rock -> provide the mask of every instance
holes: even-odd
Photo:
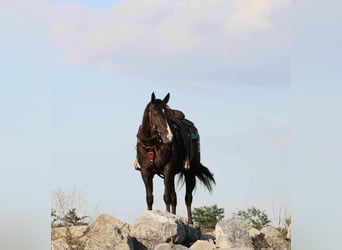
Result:
[[[267,242],[270,248],[277,249],[286,250],[290,250],[291,248],[290,242],[285,239],[284,238],[280,232],[275,228],[271,226],[269,226],[264,228],[259,231],[263,234],[264,234],[266,242]]]
[[[291,240],[291,232],[292,234],[291,223],[287,229],[287,234],[286,238],[287,240]]]
[[[236,248],[218,248],[214,250],[256,250],[254,248],[244,247],[240,248],[240,247]],[[272,250],[274,249],[269,249]],[[269,250],[268,248],[267,250]]]
[[[138,241],[134,244],[142,244],[136,248],[141,249],[147,249],[152,250],[159,244],[163,243],[184,244],[186,245],[200,238],[201,233],[199,228],[191,225],[188,225],[185,218],[166,212],[160,211],[146,211],[143,215],[136,219],[131,226],[131,236],[133,237]]]
[[[71,227],[66,227],[52,228],[51,233],[51,241],[52,239],[51,245],[52,249],[56,250],[69,249],[77,247],[81,247],[82,245],[81,239],[85,236],[88,231],[88,226],[69,226]]]
[[[220,220],[216,225],[215,229],[216,243],[217,247],[222,248],[253,248],[253,243],[251,238],[249,234],[250,227],[249,226],[248,221],[240,219],[234,218],[232,219]]]
[[[63,250],[68,249],[70,248],[65,239],[61,238],[54,240],[52,240],[51,245],[51,250]]]
[[[105,214],[100,215],[90,226],[75,226],[67,228],[52,228],[51,233],[51,250],[79,249],[86,250],[104,249],[109,250],[182,250],[190,249],[193,250],[287,250],[291,250],[290,240],[286,240],[282,233],[272,226],[265,227],[261,231],[250,227],[247,220],[237,219],[237,218],[222,220],[217,223],[214,233],[210,233],[201,235],[199,227],[187,224],[187,220],[176,215],[161,211],[146,211],[143,215],[136,219],[131,226],[115,218]]]
[[[244,247],[240,248],[240,247],[236,248],[218,248],[214,250],[256,250],[254,248]],[[272,250],[274,249],[269,249]],[[268,248],[267,250],[269,250]]]
[[[211,233],[205,233],[207,234],[202,234],[200,238],[200,240],[204,240],[207,241],[211,240],[214,241],[215,240],[215,236]]]
[[[174,245],[169,243],[162,243],[155,246],[154,250],[186,250],[190,249],[182,245],[177,245],[179,244]]]
[[[187,224],[187,220],[184,218],[182,218],[183,223],[185,229],[186,237],[185,235],[185,240],[183,243],[183,244],[190,245],[194,242],[198,240],[202,237],[201,231],[199,227],[200,226],[192,225]]]
[[[205,241],[207,240],[200,240],[196,241],[193,245],[191,245],[190,249],[195,250],[212,250],[216,248],[215,244],[214,244],[213,240]]]
[[[77,237],[81,237],[85,234],[87,229],[88,229],[88,226],[72,226],[68,228],[64,227],[52,228],[51,233],[51,240],[55,240],[63,238],[65,239],[70,232],[71,237],[75,238]]]
[[[82,245],[85,250],[89,249],[101,249],[130,250],[134,250],[134,246],[133,241],[129,235],[130,231],[129,225],[115,218],[105,214],[102,214],[92,223],[88,230],[86,236],[81,239]]]
[[[260,231],[255,228],[251,228],[248,232],[250,237],[252,238],[256,238],[257,237],[261,234]]]

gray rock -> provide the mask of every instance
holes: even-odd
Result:
[[[269,247],[274,249],[281,250],[289,250],[291,249],[291,245],[290,242],[285,239],[277,229],[271,226],[269,226],[264,228],[259,231],[263,234],[264,234],[266,242],[269,244]]]
[[[70,236],[74,238],[78,237],[82,237],[86,232],[88,228],[88,226],[72,226],[68,228],[64,227],[52,228],[51,233],[51,240],[63,239],[67,239],[65,238],[70,235]]]
[[[207,241],[211,240],[214,241],[215,240],[215,236],[211,233],[205,233],[207,234],[202,234],[200,238],[200,240],[204,240]]]
[[[236,248],[218,248],[214,250],[256,250],[254,248],[244,247],[240,248],[240,247]]]
[[[147,249],[152,250],[159,244],[164,243],[183,244],[187,244],[196,240],[201,236],[199,228],[187,224],[186,219],[170,213],[162,211],[146,211],[143,215],[136,219],[131,226],[131,236],[137,240],[136,245],[140,243],[141,245],[135,248],[140,249]]]
[[[82,242],[82,237],[84,237],[88,231],[88,226],[69,226],[71,227],[66,227],[52,228],[51,233],[51,245],[52,249],[57,250],[76,248],[80,248],[83,247]]]
[[[131,226],[115,218],[105,214],[100,215],[90,226],[78,226],[66,228],[53,228],[51,231],[51,250],[77,249],[90,250],[165,250],[184,250],[188,249],[195,250],[253,250],[257,249],[262,250],[291,250],[291,243],[275,228],[271,226],[258,230],[251,228],[246,220],[238,219],[235,218],[222,220],[217,223],[213,234],[201,235],[199,227],[187,224],[187,219],[162,211],[146,211],[142,216],[135,220]]]
[[[254,228],[251,228],[249,231],[249,236],[252,238],[256,238],[261,234],[260,231]]]
[[[68,249],[70,248],[65,239],[61,238],[54,240],[51,241],[51,250],[63,250]]]
[[[89,228],[88,233],[81,240],[82,246],[85,250],[89,249],[103,249],[128,250],[134,250],[134,246],[133,241],[129,235],[130,231],[129,225],[115,218],[105,214],[102,214],[93,222]]]
[[[249,231],[249,235],[252,239],[253,245],[255,249],[267,250],[269,249],[269,245],[265,239],[265,235],[258,230],[254,228],[251,228]]]
[[[213,241],[214,240],[205,241],[207,240],[200,240],[196,241],[193,245],[191,245],[190,249],[195,250],[211,250],[216,249],[216,247]]]
[[[253,248],[253,243],[251,238],[249,234],[250,227],[249,226],[248,221],[240,219],[235,218],[231,219],[227,219],[219,221],[216,225],[215,230],[216,243],[217,247],[222,248]]]
[[[286,238],[287,240],[291,240],[291,235],[292,231],[291,227],[292,229],[291,223],[287,229],[287,234]]]
[[[182,245],[177,245],[179,244],[174,245],[169,243],[162,243],[155,246],[154,250],[186,250],[190,249]]]

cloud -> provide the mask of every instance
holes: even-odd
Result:
[[[266,132],[275,135],[279,135],[290,134],[290,129],[291,131],[289,124],[284,122],[273,122],[266,126]]]
[[[150,0],[143,1],[129,0],[123,0],[107,8],[103,9],[90,8],[77,3],[65,3],[55,4],[52,19],[52,38],[64,54],[63,62],[72,65],[89,65],[101,64],[114,66],[114,71],[135,72],[147,74],[152,74],[158,71],[161,76],[182,74],[190,77],[199,74],[198,79],[215,77],[219,81],[225,80],[239,81],[241,76],[251,73],[251,77],[240,80],[247,82],[260,77],[270,81],[289,81],[288,67],[289,61],[288,55],[289,43],[289,1],[285,0],[211,0],[164,1]],[[280,75],[282,79],[274,78],[275,74]],[[234,72],[232,78],[226,72]],[[274,75],[270,79],[267,75]]]
[[[274,122],[272,123],[254,127],[252,126],[238,132],[236,132],[229,136],[215,136],[210,139],[217,145],[222,152],[228,152],[236,154],[255,154],[264,153],[269,154],[270,150],[280,152],[286,152],[290,147],[292,142],[292,138],[290,128],[287,123],[279,122]]]
[[[292,140],[291,136],[288,133],[287,135],[283,135],[273,139],[272,143],[274,148],[279,149],[288,149],[291,144]]]

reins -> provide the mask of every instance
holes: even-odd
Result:
[[[155,165],[155,155],[156,147],[158,142],[161,143],[160,139],[159,141],[158,138],[158,131],[156,128],[152,118],[151,112],[151,106],[149,106],[148,115],[150,127],[150,132],[151,136],[150,140],[152,141],[155,140],[153,134],[156,133],[157,133],[157,138],[155,142],[152,146],[149,146],[143,143],[141,137],[142,124],[139,128],[137,136],[137,145],[139,145],[146,151],[149,161],[150,165],[155,168],[153,168],[155,172],[159,177],[164,178],[164,174],[159,171],[157,171],[157,169]],[[137,169],[140,171],[141,171],[141,169]]]

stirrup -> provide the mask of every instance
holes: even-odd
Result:
[[[139,164],[137,158],[136,158],[133,165],[134,165],[135,170],[140,170]]]
[[[184,168],[185,170],[189,170],[190,168],[190,163],[189,159],[186,159],[184,163]]]

